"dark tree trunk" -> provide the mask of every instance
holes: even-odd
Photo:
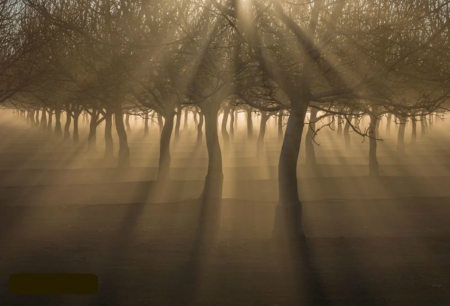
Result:
[[[377,129],[379,121],[378,116],[378,106],[376,105],[372,107],[372,112],[368,115],[370,116],[369,137],[370,142],[369,143],[369,176],[379,176],[379,167],[377,159],[377,142],[376,138],[377,136]]]
[[[189,110],[185,109],[184,116],[184,129],[187,129],[188,125],[188,111]]]
[[[180,129],[181,121],[182,109],[179,105],[176,114],[177,118],[176,118],[175,135],[175,140],[178,140],[179,138]]]
[[[61,116],[61,110],[59,109],[55,109],[55,134],[60,137],[61,135],[62,137],[62,133]]]
[[[277,121],[278,127],[278,138],[280,141],[283,137],[283,112],[281,109],[278,114],[278,123]]]
[[[161,134],[160,141],[160,149],[159,164],[157,180],[164,180],[169,179],[170,164],[171,160],[170,148],[171,136],[173,131],[174,123],[174,118],[175,114],[173,110],[167,110],[164,116],[165,119]]]
[[[406,153],[405,152],[405,145],[404,138],[406,123],[406,118],[398,118],[400,119],[400,123],[398,132],[398,136],[397,151],[402,154]]]
[[[426,133],[426,127],[425,123],[424,116],[421,116],[420,123],[421,121],[421,136],[424,136]]]
[[[234,132],[235,116],[235,110],[233,106],[230,111],[230,136],[234,136]]]
[[[39,126],[40,122],[39,121],[39,109],[37,109],[35,113],[35,122],[36,126]]]
[[[344,133],[345,144],[345,148],[348,150],[349,150],[351,145],[350,140],[350,135],[349,131],[350,129],[350,125],[349,120],[346,119],[345,121],[345,125],[343,133]]]
[[[331,123],[330,127],[334,130],[336,126],[336,122],[335,117],[333,114],[331,117]]]
[[[93,152],[97,150],[96,140],[97,122],[99,116],[99,112],[97,110],[93,109],[89,124],[88,144],[88,150],[89,152]]]
[[[279,197],[279,203],[276,209],[274,228],[274,237],[288,237],[292,234],[296,236],[303,236],[303,231],[301,215],[302,213],[302,205],[299,199],[298,191],[297,170],[297,166],[303,129],[307,107],[309,103],[297,103],[292,109],[288,119],[280,155],[278,171]]]
[[[411,120],[412,126],[411,143],[414,144],[416,143],[417,139],[417,128],[416,117],[414,116],[412,116]]]
[[[64,130],[64,139],[69,139],[70,137],[70,128],[72,117],[72,112],[70,108],[66,106],[66,120]]]
[[[51,132],[52,128],[53,118],[53,110],[50,108],[48,112],[48,116],[47,129],[48,132]]]
[[[195,125],[199,124],[198,123],[198,112],[195,108],[193,112],[193,117]]]
[[[41,115],[40,126],[43,131],[46,131],[47,129],[47,112],[45,108],[44,108],[41,113]]]
[[[391,130],[390,130],[392,119],[392,115],[390,112],[387,117],[386,132],[387,135],[391,135]]]
[[[130,153],[128,145],[127,136],[123,119],[122,107],[119,104],[114,110],[114,115],[116,130],[118,135],[119,141],[119,145],[118,168],[120,169],[126,169],[130,168]]]
[[[35,116],[35,111],[33,110],[31,111],[29,111],[30,123],[30,124],[34,126],[35,124],[35,118],[34,120]]]
[[[131,131],[130,122],[129,123],[130,114],[126,114],[126,118],[125,122],[126,126],[126,129],[128,133]]]
[[[162,115],[158,113],[157,116],[158,123],[160,131],[160,133],[162,132],[163,124]]]
[[[426,114],[425,116],[424,114],[423,118],[425,129],[425,134],[428,132],[429,126],[427,118]]]
[[[105,141],[105,147],[104,158],[108,160],[112,160],[114,157],[114,148],[112,133],[112,118],[113,114],[112,110],[106,108],[105,113],[105,135],[104,133]]]
[[[80,112],[76,111],[74,111],[73,126],[73,140],[75,144],[78,144],[79,142],[79,132],[78,128]]]
[[[208,169],[202,196],[204,200],[215,199],[221,199],[222,197],[223,174],[222,165],[222,157],[218,135],[217,121],[220,103],[213,100],[201,106],[205,119],[205,131],[208,154]]]
[[[375,132],[377,136],[380,135],[380,127],[379,129],[381,122],[381,118],[377,118],[376,123],[376,128]]]
[[[266,130],[266,124],[269,118],[270,118],[270,114],[268,112],[262,111],[261,114],[260,129],[258,138],[257,143],[257,155],[261,155],[263,153],[264,147],[264,141]]]
[[[337,134],[340,135],[342,135],[343,131],[342,126],[343,121],[341,117],[339,116],[337,117],[338,123]]]
[[[149,133],[149,119],[148,112],[147,112],[144,119],[144,134],[146,137]]]
[[[202,142],[203,132],[204,116],[202,111],[200,109],[199,114],[199,122],[197,126],[197,149],[201,144]]]
[[[308,165],[315,166],[316,164],[316,160],[314,144],[314,140],[313,139],[315,135],[315,129],[317,117],[318,110],[313,108],[311,108],[310,113],[310,117],[309,121],[310,121],[306,135],[305,144],[305,156],[306,160],[305,160],[307,167]]]
[[[223,107],[223,115],[221,127],[222,138],[223,138],[224,146],[226,149],[229,145],[229,135],[227,131],[227,127],[228,119],[230,111],[230,107],[231,106],[227,105]]]
[[[246,108],[247,118],[247,129],[248,139],[253,139],[253,128],[252,113],[252,109],[249,107]]]

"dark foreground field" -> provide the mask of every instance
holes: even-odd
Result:
[[[125,173],[117,173],[111,165],[101,160],[101,141],[98,154],[85,155],[83,142],[78,148],[31,128],[4,119],[1,123],[0,176],[0,305],[325,305],[450,305],[450,138],[444,134],[445,123],[420,140],[416,148],[409,148],[406,156],[395,155],[395,136],[380,144],[381,178],[367,178],[367,145],[352,135],[352,150],[345,151],[337,137],[323,137],[317,151],[319,165],[315,169],[299,167],[301,197],[303,201],[306,241],[284,244],[273,240],[271,234],[277,197],[276,158],[279,147],[275,135],[267,135],[265,156],[256,158],[253,147],[246,147],[245,130],[237,130],[234,149],[224,153],[224,199],[216,205],[215,215],[220,217],[214,226],[202,213],[202,203],[196,199],[200,194],[207,161],[204,148],[192,149],[189,129],[183,131],[179,143],[174,143],[172,181],[163,186],[155,184],[158,137],[155,125],[149,138],[143,138],[139,125],[134,125],[130,140],[133,168]],[[19,296],[8,293],[8,276],[15,273],[64,273],[93,273],[99,275],[100,289],[98,294],[87,296]]]

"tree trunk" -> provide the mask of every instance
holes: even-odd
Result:
[[[281,109],[278,114],[278,123],[277,121],[278,127],[278,138],[280,141],[283,137],[283,112]]]
[[[419,117],[422,119],[420,119],[421,125],[421,136],[424,136],[426,134],[426,130],[425,121],[423,116]]]
[[[31,125],[33,125],[34,127],[35,123],[35,111],[33,110],[31,111],[29,111],[30,121]]]
[[[217,121],[220,102],[212,100],[201,106],[205,119],[205,131],[208,156],[208,169],[205,181],[204,189],[202,195],[203,200],[218,199],[222,199],[223,172],[222,165],[222,157],[218,135]]]
[[[39,109],[37,109],[35,114],[36,118],[35,116],[35,122],[36,126],[39,126],[40,122],[39,121]]]
[[[126,118],[125,122],[126,126],[126,129],[128,133],[131,131],[130,122],[129,123],[130,114],[126,114]]]
[[[234,131],[235,115],[235,111],[234,107],[232,107],[230,113],[230,135],[233,136],[234,136]]]
[[[349,131],[350,129],[350,125],[349,120],[345,120],[345,125],[343,133],[344,133],[345,145],[345,147],[348,151],[350,148],[350,135]]]
[[[112,117],[113,113],[110,109],[106,109],[105,112],[105,136],[104,134],[105,140],[105,149],[104,158],[108,160],[112,160],[114,157],[114,151],[113,146],[114,148],[112,133]]]
[[[412,116],[411,120],[412,126],[411,143],[414,144],[416,143],[417,139],[417,128],[416,117],[414,116]]]
[[[78,127],[80,112],[76,111],[74,111],[73,126],[73,140],[75,144],[78,144],[79,142],[79,134]]]
[[[173,109],[166,112],[164,116],[165,119],[161,134],[160,141],[160,149],[159,164],[157,180],[164,180],[169,179],[170,164],[171,160],[170,149],[170,143],[174,125],[174,119],[175,113]]]
[[[70,137],[70,126],[72,118],[71,114],[72,112],[69,107],[66,107],[66,120],[64,130],[64,139],[69,139]]]
[[[279,195],[279,203],[276,209],[274,228],[274,236],[279,237],[290,237],[292,233],[295,236],[303,236],[303,230],[301,217],[302,211],[302,206],[298,194],[297,170],[297,166],[304,123],[308,104],[307,102],[302,104],[297,102],[292,109],[288,119],[279,160],[278,173]]]
[[[202,111],[200,109],[199,114],[199,122],[197,126],[197,146],[198,148],[201,144],[202,142],[203,130],[202,132],[204,121],[204,116]]]
[[[59,109],[55,109],[55,134],[60,137],[61,135],[62,137],[62,133],[61,116],[61,110]]]
[[[41,113],[41,115],[40,126],[43,131],[46,131],[47,129],[47,115],[46,117],[47,112],[45,108],[44,108]]]
[[[261,114],[260,129],[258,138],[257,143],[257,154],[258,156],[262,155],[264,148],[264,141],[266,130],[266,124],[270,116],[268,112],[262,111]]]
[[[177,140],[179,139],[179,135],[181,122],[182,109],[179,105],[176,114],[177,118],[176,118],[175,135],[175,140]]]
[[[390,128],[392,120],[392,115],[390,112],[387,117],[386,132],[387,135],[391,135],[391,131]]]
[[[188,111],[189,110],[185,109],[184,116],[184,129],[187,129],[188,125]]]
[[[249,140],[253,138],[253,130],[252,113],[252,109],[249,107],[246,108],[247,118],[247,130],[248,138]]]
[[[47,129],[48,132],[51,132],[52,128],[53,118],[53,110],[50,108],[48,112],[48,116]]]
[[[91,116],[89,124],[88,144],[88,151],[90,152],[94,152],[97,150],[96,141],[97,119],[98,121],[99,112],[98,112],[94,109]]]
[[[221,127],[221,130],[224,146],[226,149],[229,145],[229,135],[227,131],[227,127],[228,119],[230,111],[230,107],[231,106],[227,105],[223,107],[223,115]]]
[[[115,107],[114,113],[115,125],[119,140],[119,148],[118,165],[118,169],[126,169],[130,168],[130,153],[128,145],[127,136],[123,119],[122,107],[120,105]]]
[[[149,133],[149,122],[148,111],[145,116],[144,123],[144,134],[146,137]]]
[[[160,133],[162,132],[163,124],[162,115],[158,113],[157,116],[158,123],[160,131]]]
[[[340,116],[336,117],[338,118],[338,124],[337,133],[338,135],[342,135],[343,131],[342,126],[343,121],[341,117]]]
[[[372,108],[372,112],[369,114],[370,118],[369,133],[370,140],[369,145],[369,176],[379,176],[379,167],[377,159],[377,139],[376,141],[377,133],[377,128],[379,124],[378,113],[378,105],[374,105]]]
[[[405,145],[404,138],[406,123],[406,118],[398,118],[400,119],[400,123],[398,132],[398,136],[397,151],[402,154],[406,153],[405,152]]]
[[[318,110],[313,108],[311,108],[310,112],[310,116],[308,128],[306,135],[305,144],[305,156],[306,160],[305,161],[307,166],[312,165],[310,166],[315,166],[316,164],[315,148],[314,147],[313,139],[315,135],[315,129],[317,117]]]

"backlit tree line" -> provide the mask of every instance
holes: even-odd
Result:
[[[275,232],[282,235],[288,232],[302,235],[301,208],[297,186],[297,164],[302,137],[305,137],[306,162],[309,167],[316,164],[314,148],[315,135],[323,128],[330,128],[342,135],[349,147],[349,132],[353,131],[369,139],[370,176],[378,176],[377,143],[381,138],[378,133],[381,118],[388,117],[388,133],[392,124],[398,124],[398,150],[401,155],[405,150],[405,126],[408,121],[412,123],[412,141],[416,141],[418,124],[424,132],[428,124],[445,115],[450,91],[449,17],[450,1],[438,0],[399,1],[384,0],[148,0],[0,0],[0,100],[5,108],[13,108],[31,124],[65,139],[79,142],[78,126],[81,119],[89,122],[88,149],[95,150],[99,124],[104,122],[104,159],[114,159],[114,147],[118,146],[117,167],[122,170],[130,167],[130,151],[127,138],[130,116],[140,116],[145,123],[143,134],[148,132],[148,121],[153,120],[160,125],[160,154],[158,180],[169,180],[171,136],[178,137],[183,115],[192,114],[198,129],[197,141],[201,144],[203,125],[209,159],[203,199],[221,198],[223,177],[219,131],[226,149],[234,132],[234,122],[237,110],[247,115],[248,136],[252,137],[252,115],[260,114],[260,133],[257,140],[258,152],[262,151],[267,120],[271,117],[277,118],[279,135],[282,140],[278,169],[279,191]],[[114,128],[118,136],[118,145],[112,140]],[[222,120],[218,125],[218,113],[223,113]]]

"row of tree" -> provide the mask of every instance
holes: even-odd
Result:
[[[113,157],[113,139],[111,134],[114,120],[119,142],[118,168],[125,169],[131,166],[126,127],[127,114],[138,114],[146,118],[155,114],[161,124],[159,179],[166,180],[170,162],[170,140],[175,123],[175,114],[180,121],[182,108],[188,107],[201,114],[199,121],[204,122],[209,161],[203,198],[220,198],[223,178],[217,123],[219,110],[223,109],[225,123],[234,106],[261,111],[264,123],[271,113],[285,114],[286,126],[279,161],[279,201],[275,228],[277,233],[302,233],[301,208],[297,186],[297,163],[304,126],[309,122],[306,142],[307,162],[314,163],[313,139],[317,129],[314,124],[328,115],[330,127],[337,118],[345,120],[348,128],[370,139],[370,173],[377,176],[378,166],[376,157],[377,125],[384,114],[395,115],[402,127],[410,117],[415,127],[416,120],[432,113],[445,114],[449,93],[449,1],[335,0],[292,1],[250,0],[177,0],[170,1],[90,0],[4,0],[0,11],[2,55],[0,65],[1,97],[6,106],[27,110],[31,121],[41,111],[41,121],[55,116],[55,132],[62,135],[61,114],[66,113],[65,136],[73,120],[74,138],[78,142],[77,126],[80,115],[86,111],[90,117],[90,144],[94,146],[97,125],[105,121],[105,158]],[[370,116],[370,125],[366,129],[357,122],[362,115]]]

